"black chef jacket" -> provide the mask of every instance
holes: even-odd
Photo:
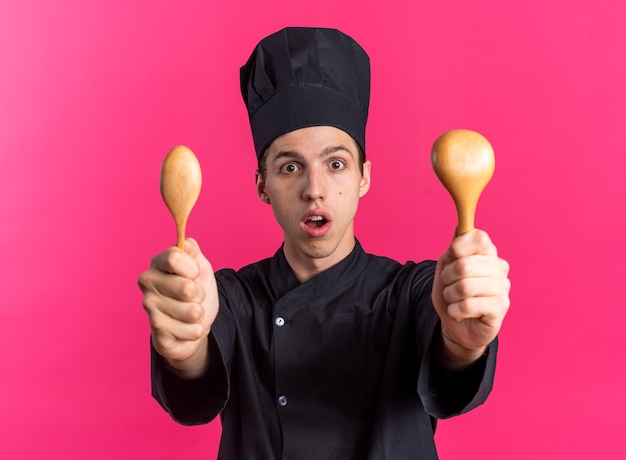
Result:
[[[180,379],[169,373],[161,357],[152,349],[153,395],[176,421],[189,425],[206,423],[221,413],[222,436],[218,458],[228,460],[280,459],[301,460],[368,460],[437,459],[434,438],[436,420],[465,412],[484,402],[491,389],[494,375],[497,341],[491,344],[485,357],[465,372],[446,372],[437,368],[432,358],[431,343],[439,326],[439,320],[430,300],[435,263],[430,261],[402,265],[390,259],[366,254],[358,242],[351,254],[338,264],[301,284],[286,261],[282,248],[274,256],[236,271],[228,269],[216,273],[220,299],[220,309],[209,336],[210,371],[204,378],[190,381]]]

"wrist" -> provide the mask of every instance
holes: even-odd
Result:
[[[190,380],[200,378],[207,372],[209,365],[208,339],[205,337],[194,353],[187,358],[179,360],[170,359],[166,359],[167,365],[170,372],[181,378]]]
[[[475,349],[470,349],[463,346],[449,333],[441,326],[441,351],[439,354],[440,358],[439,359],[441,365],[451,370],[460,370],[472,364],[487,354],[488,347],[486,346]]]

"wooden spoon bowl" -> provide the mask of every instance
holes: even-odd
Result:
[[[434,170],[439,179],[452,197],[456,207],[458,216],[457,236],[469,232],[474,228],[474,220],[477,204],[482,191],[493,175],[495,164],[494,151],[489,142],[479,133],[469,130],[456,129],[448,132],[439,137],[434,143],[431,154],[431,161]]]
[[[174,218],[177,230],[177,246],[184,250],[184,245],[186,224],[190,213],[198,198],[201,189],[202,177],[200,165],[195,155],[188,147],[182,145],[173,148],[167,155],[163,161],[160,178],[160,190],[164,201]]]

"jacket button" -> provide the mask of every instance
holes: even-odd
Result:
[[[285,324],[285,322],[284,318],[279,316],[280,317],[276,317],[274,322],[276,326],[281,327]]]

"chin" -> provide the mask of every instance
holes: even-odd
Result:
[[[327,244],[313,243],[315,244],[307,245],[305,251],[306,255],[311,258],[323,258],[327,257],[333,253],[333,248],[329,248]]]
[[[324,258],[331,257],[336,255],[342,258],[346,256],[350,251],[348,250],[346,254],[337,254],[340,252],[344,252],[343,250],[346,246],[344,240],[331,240],[326,239],[322,240],[315,240],[310,242],[307,246],[308,250],[313,258]]]

